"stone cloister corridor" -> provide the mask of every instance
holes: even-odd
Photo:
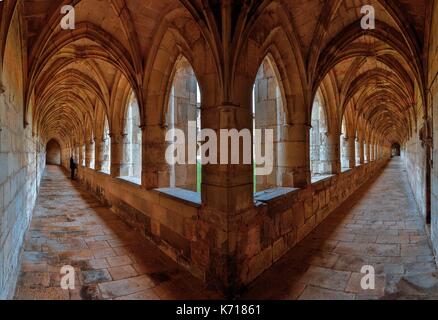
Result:
[[[306,238],[251,285],[242,295],[242,299],[386,299],[393,298],[438,299],[438,287],[437,268],[425,231],[425,226],[418,213],[406,176],[399,159],[395,157],[382,172],[354,195]],[[59,167],[50,166],[46,170],[30,230],[26,236],[24,252],[16,299],[200,299],[224,299],[220,293],[208,289],[198,280],[179,267],[139,234],[131,229],[96,199],[67,179],[66,174]],[[364,265],[375,265],[377,275],[376,290],[364,295],[359,286],[360,270]],[[59,270],[64,264],[76,267],[79,286],[74,290],[66,291],[59,288]]]
[[[394,158],[382,172],[364,186],[319,226],[304,240],[281,260],[251,285],[244,298],[249,299],[333,299],[337,300],[368,299],[438,299],[438,288],[437,267],[426,232],[425,225],[418,212],[406,175],[399,158]],[[367,292],[361,289],[360,280],[363,276],[360,269],[367,264],[375,267],[376,277],[375,290]]]
[[[20,277],[16,295],[17,299],[149,299],[189,299],[216,298],[218,294],[205,289],[201,282],[180,268],[138,233],[134,231],[86,191],[80,189],[76,183],[70,181],[62,169],[56,166],[49,166],[43,178],[40,194],[30,229],[26,237]],[[80,283],[75,290],[64,290],[59,287],[60,269],[64,265],[71,265],[77,269],[78,283]]]
[[[438,299],[437,263],[438,237],[438,0],[0,0],[0,300],[184,300],[289,300]]]

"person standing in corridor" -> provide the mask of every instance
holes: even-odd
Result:
[[[75,171],[77,167],[75,162],[72,156],[70,159],[71,178],[71,180],[74,180],[75,176]]]

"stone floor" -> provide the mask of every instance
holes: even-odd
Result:
[[[240,298],[245,299],[419,299],[438,298],[438,280],[435,276],[436,266],[426,235],[422,220],[419,216],[407,180],[406,172],[402,170],[399,159],[394,159],[381,175],[369,183],[316,229],[312,234],[254,282]],[[196,279],[180,268],[152,245],[134,233],[106,207],[66,178],[65,174],[57,167],[49,166],[46,172],[30,230],[27,234],[21,272],[16,294],[16,299],[209,299],[222,298],[219,294],[209,291]],[[68,291],[60,289],[60,269],[64,264],[76,267],[76,289]],[[376,273],[376,290],[362,290],[360,283],[362,277],[361,268],[365,265],[373,266]]]
[[[316,229],[308,237],[276,264],[253,283],[242,297],[244,299],[385,299],[438,299],[438,278],[434,275],[437,269],[431,248],[427,239],[423,218],[420,217],[407,180],[407,172],[403,170],[399,158],[395,158],[379,176],[368,183]],[[361,286],[362,275],[361,270],[365,265],[374,267],[376,275],[374,290],[363,290]]]
[[[107,208],[102,206],[97,200],[68,179],[62,170],[55,166],[48,166],[42,184],[31,227],[26,236],[20,276],[17,286],[16,299],[150,299],[207,299],[220,298],[220,296],[206,289],[201,282],[179,267],[145,239],[136,234]],[[60,286],[60,270],[63,265],[72,265],[76,272],[76,290],[63,290]]]

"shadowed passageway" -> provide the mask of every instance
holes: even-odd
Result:
[[[201,282],[179,267],[148,241],[132,230],[109,209],[103,206],[92,196],[67,179],[66,175],[58,166],[48,166],[43,179],[39,197],[30,230],[26,237],[20,276],[16,294],[16,299],[196,299],[217,298],[215,294],[205,289]],[[76,271],[76,290],[64,290],[60,288],[60,270],[63,265],[72,265]]]
[[[370,298],[438,298],[438,281],[433,275],[436,270],[435,263],[425,232],[424,225],[412,197],[405,174],[398,158],[391,161],[380,175],[355,194],[350,201],[332,214],[306,239],[252,284],[242,298],[247,299],[352,299]],[[66,299],[202,299],[221,297],[207,290],[199,281],[180,268],[145,239],[139,236],[94,198],[69,181],[59,167],[47,166],[31,228],[27,235],[22,263],[22,270],[16,294],[17,299],[53,298]],[[66,291],[60,288],[60,268],[64,265],[73,265],[77,272],[77,290]],[[374,266],[376,274],[376,289],[364,291],[360,288],[361,268],[365,265]]]
[[[438,280],[433,276],[436,269],[434,258],[426,235],[423,218],[419,216],[400,158],[394,158],[377,178],[368,183],[340,208],[334,212],[302,242],[292,250],[271,269],[266,272],[250,286],[249,292],[243,295],[245,299],[365,299],[438,298]],[[374,266],[376,276],[375,290],[362,290],[360,282],[363,276],[360,271],[364,265]]]
[[[323,298],[357,299],[368,298],[438,298],[433,252],[438,252],[438,169],[438,159],[438,99],[438,0],[338,0],[291,0],[259,1],[225,1],[175,0],[145,1],[76,0],[68,6],[64,0],[0,1],[0,299],[26,298],[87,299],[181,299],[219,297],[214,288],[239,299],[256,298],[302,299]],[[61,267],[76,267],[76,289],[61,290]],[[377,275],[375,291],[361,289],[362,266],[373,267]],[[62,168],[70,168],[69,158],[77,164],[78,183],[72,183]],[[430,235],[426,230],[423,221],[430,221]]]

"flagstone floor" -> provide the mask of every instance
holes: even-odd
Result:
[[[243,295],[244,299],[418,299],[438,299],[438,283],[435,260],[425,230],[424,219],[420,216],[407,180],[407,174],[402,165],[400,158],[394,158],[380,175],[360,190],[341,207],[333,213],[304,240],[275,265],[250,285],[249,290]],[[375,272],[375,289],[364,290],[361,285],[361,281],[365,274],[361,273],[363,266],[372,266]]]
[[[67,178],[66,174],[58,166],[48,166],[45,173],[30,229],[27,233],[22,261],[21,272],[16,291],[16,299],[78,299],[207,299],[220,298],[220,295],[208,290],[200,281],[182,269],[147,240],[134,232],[108,208],[101,205],[98,200]],[[76,273],[75,290],[65,290],[61,288],[61,268],[66,265],[74,266]]]
[[[254,282],[248,288],[238,299],[250,299],[438,299],[438,281],[435,261],[426,234],[422,218],[419,214],[399,159],[394,159],[377,178],[369,182],[295,248]],[[15,299],[220,299],[221,295],[208,289],[198,280],[182,269],[145,239],[134,232],[108,208],[103,206],[91,195],[69,180],[60,167],[48,166],[46,171],[30,229],[27,233],[20,274]],[[60,286],[60,270],[63,265],[72,265],[76,272],[76,289],[63,291]],[[364,266],[372,266],[376,274],[375,290],[365,290],[361,288],[362,270]]]

